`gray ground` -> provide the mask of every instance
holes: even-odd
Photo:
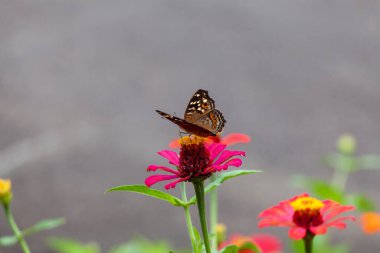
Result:
[[[48,235],[73,237],[85,241],[96,240],[105,250],[140,233],[152,239],[169,239],[176,247],[186,247],[188,242],[182,211],[159,201],[126,193],[102,194],[109,186],[142,183],[147,175],[145,168],[151,163],[165,163],[155,152],[166,147],[168,141],[177,136],[177,127],[159,118],[154,108],[181,115],[190,97],[197,88],[208,89],[227,120],[225,132],[242,132],[252,136],[252,143],[243,147],[248,153],[244,168],[261,169],[266,173],[230,181],[221,188],[221,202],[220,219],[228,225],[230,232],[250,233],[257,232],[256,219],[258,212],[300,191],[289,186],[289,178],[294,172],[320,178],[329,178],[331,174],[320,163],[321,156],[334,150],[335,138],[345,130],[354,133],[359,139],[359,153],[380,153],[379,115],[380,99],[380,1],[244,1],[238,0],[186,1],[141,0],[137,1],[77,1],[15,0],[0,2],[0,176],[12,178],[14,185],[14,205],[16,220],[25,227],[42,218],[64,216],[68,223],[60,229],[29,238],[33,252],[48,252],[42,238]],[[333,233],[338,240],[348,238],[355,252],[377,252],[378,242],[360,232],[358,224],[349,224],[349,230]],[[361,172],[349,179],[348,190],[367,193],[380,204],[378,191],[379,172]],[[286,230],[277,228],[266,230],[286,238]],[[9,232],[0,218],[1,236]],[[16,247],[3,252],[19,252]]]

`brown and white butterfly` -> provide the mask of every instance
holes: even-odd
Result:
[[[218,133],[221,132],[226,122],[222,114],[219,110],[215,109],[215,103],[213,99],[208,95],[208,91],[200,89],[192,96],[189,102],[185,111],[184,119],[180,118],[158,110],[155,111],[165,118],[178,125],[182,129],[189,133],[202,137],[214,136]]]

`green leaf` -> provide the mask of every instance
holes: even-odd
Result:
[[[328,239],[328,235],[320,235],[316,237],[315,237],[313,241],[313,253],[348,253],[350,248],[345,244],[341,244],[331,245]],[[291,244],[292,248],[292,253],[304,253],[304,244],[303,240],[292,240]]]
[[[342,191],[338,188],[334,186],[333,186],[326,182],[321,180],[317,180],[298,175],[291,178],[292,185],[299,187],[311,192],[316,197],[323,199],[330,199],[334,200],[338,202],[343,202],[344,198],[344,192]]]
[[[7,247],[12,246],[18,243],[17,237],[15,236],[2,236],[4,237],[0,237],[0,246]]]
[[[109,251],[109,253],[159,253],[163,253],[174,252],[165,241],[157,241],[157,242],[146,240],[148,239],[140,238],[136,238],[126,243],[116,247]]]
[[[56,218],[54,219],[47,219],[43,220],[32,226],[22,231],[23,235],[24,236],[28,236],[32,234],[40,232],[40,231],[53,229],[65,223],[65,220],[62,218]],[[6,236],[0,237],[0,246],[10,246],[14,245],[18,243],[17,237],[13,235],[9,236]]]
[[[47,219],[39,221],[39,222],[32,226],[28,228],[23,230],[23,234],[26,236],[45,230],[50,230],[60,226],[64,224],[65,223],[65,219],[63,218],[56,218],[52,219]]]
[[[235,245],[230,245],[228,246],[227,246],[220,251],[220,253],[238,253],[238,247]]]
[[[359,169],[359,165],[357,160],[354,156],[350,156],[341,154],[330,154],[332,155],[327,155],[324,160],[328,166],[336,169],[344,171],[351,172],[355,171]]]
[[[316,237],[315,237],[313,241],[313,253],[327,253],[325,252],[332,253],[346,253],[350,252],[350,247],[347,245],[343,243],[331,245],[328,235],[320,235]]]
[[[351,194],[347,196],[346,199],[347,204],[349,204],[354,205],[357,209],[358,211],[363,212],[375,211],[376,210],[376,206],[374,202],[375,201],[373,201],[362,194]]]
[[[292,253],[304,253],[305,249],[304,251],[304,245],[303,240],[291,240],[291,243]]]
[[[185,206],[184,202],[180,199],[172,195],[162,191],[150,188],[145,185],[121,185],[123,186],[119,186],[108,189],[106,192],[121,191],[125,191],[138,193],[144,195],[146,195],[155,198],[166,201],[175,206]]]
[[[260,253],[262,252],[257,246],[250,242],[248,242],[244,244],[237,249],[240,251],[245,250],[249,250],[255,253]]]
[[[221,173],[216,177],[214,181],[208,184],[205,188],[205,194],[206,194],[217,188],[219,186],[224,182],[230,179],[240,176],[249,174],[253,174],[261,172],[262,171],[256,170],[232,170],[230,171]],[[196,202],[196,198],[194,195],[187,203],[188,205],[195,204]]]
[[[98,245],[95,243],[89,243],[85,244],[71,239],[63,238],[49,238],[48,240],[48,244],[50,248],[59,253],[100,253],[100,249]]]
[[[203,242],[199,232],[195,226],[193,226],[194,235],[195,239],[196,248],[196,252],[202,252],[203,244]]]
[[[374,169],[380,169],[380,156],[378,155],[365,155],[357,157],[358,165],[360,169],[369,169],[367,170]]]

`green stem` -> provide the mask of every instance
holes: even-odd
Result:
[[[336,168],[334,169],[334,173],[332,177],[331,184],[332,185],[336,187],[342,191],[344,191],[346,186],[347,181],[349,176],[349,174],[347,171]]]
[[[305,253],[312,253],[312,244],[314,236],[314,234],[312,234],[312,233],[308,231],[305,237],[303,238],[304,242],[305,249]]]
[[[30,253],[30,250],[24,238],[22,233],[18,227],[15,221],[9,205],[8,204],[4,204],[5,215],[6,215],[8,222],[10,225],[14,233],[14,234],[17,238],[22,249],[24,253]]]
[[[194,187],[196,196],[198,209],[199,215],[202,231],[206,253],[211,253],[210,243],[209,238],[207,226],[207,223],[205,211],[205,207],[204,188],[204,183],[202,179],[201,181],[199,181],[193,182]]]
[[[189,205],[185,205],[184,208],[186,220],[186,222],[191,243],[192,247],[194,253],[197,253],[198,251],[197,247],[196,246],[195,235],[194,231],[191,217],[190,212]],[[181,185],[181,190],[182,200],[186,203],[187,201],[186,186],[184,182],[182,182]]]
[[[210,224],[212,237],[211,242],[211,246],[213,250],[217,250],[218,243],[217,232],[218,214],[218,193],[217,189],[214,189],[210,194]],[[211,181],[212,183],[215,179],[215,177],[213,174],[211,177]]]

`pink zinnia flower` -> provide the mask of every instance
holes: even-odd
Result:
[[[230,146],[239,143],[247,143],[251,140],[249,136],[245,134],[239,133],[231,133],[227,135],[223,137],[222,138],[219,134],[215,136],[211,136],[207,138],[206,138],[205,142],[212,143],[217,143],[224,144],[228,146]],[[176,139],[172,141],[171,141],[169,145],[170,148],[179,148],[181,145],[181,139]]]
[[[161,174],[149,176],[145,181],[145,184],[149,187],[161,181],[176,180],[164,186],[167,189],[174,188],[177,183],[184,181],[192,182],[196,180],[203,180],[211,176],[214,172],[228,169],[229,166],[239,167],[242,163],[241,159],[234,156],[245,156],[245,152],[241,151],[233,151],[225,150],[226,145],[217,143],[205,143],[203,138],[195,136],[192,136],[192,138],[188,137],[182,138],[181,148],[179,154],[170,150],[163,150],[157,153],[167,159],[168,159],[169,163],[177,167],[177,169],[172,169],[166,166],[154,165],[150,165],[147,169],[148,172],[160,170],[171,174]]]
[[[353,206],[344,206],[332,200],[327,200],[321,201],[311,197],[306,193],[305,193],[281,202],[277,205],[263,211],[258,217],[263,219],[258,224],[260,228],[271,226],[286,226],[290,227],[289,232],[289,236],[296,240],[304,238],[308,234],[314,235],[325,234],[330,226],[340,229],[344,229],[347,225],[343,221],[356,219],[352,216],[346,216],[337,218],[335,217],[344,212],[350,211],[356,208]]]
[[[266,234],[254,234],[249,236],[245,236],[237,234],[231,236],[229,240],[224,242],[220,245],[219,244],[219,249],[221,249],[229,245],[235,245],[239,247],[245,246],[243,245],[247,243],[251,243],[254,245],[259,248],[261,253],[278,253],[282,252],[282,248],[281,241],[276,237],[272,235]],[[254,253],[252,250],[248,249],[241,249],[237,251],[239,252],[237,253]]]

